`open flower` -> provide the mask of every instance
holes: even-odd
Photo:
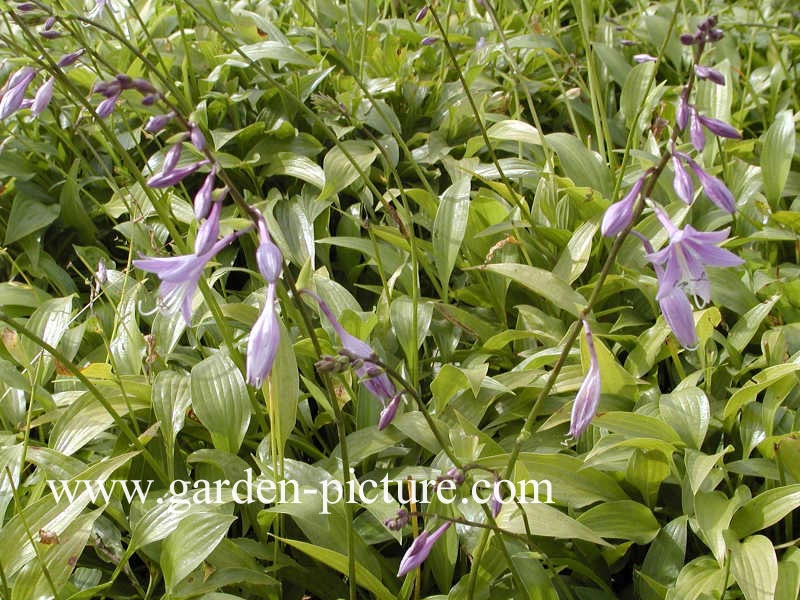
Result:
[[[274,303],[275,295],[275,283],[270,283],[267,287],[266,301],[263,310],[252,328],[248,342],[246,357],[246,375],[247,383],[259,388],[270,374],[278,349],[280,341],[280,330]]]
[[[18,70],[10,76],[2,92],[2,97],[0,100],[0,119],[4,119],[18,110],[22,105],[27,88],[35,76],[36,72],[32,67],[27,66]]]
[[[145,257],[132,261],[135,267],[156,274],[162,282],[159,288],[159,296],[162,307],[166,313],[171,313],[180,308],[187,324],[191,322],[191,302],[198,285],[199,279],[208,261],[243,232],[234,232],[217,241],[206,251],[200,254],[193,254],[168,257]]]
[[[452,521],[448,521],[432,532],[423,531],[413,542],[403,557],[400,564],[397,576],[402,577],[422,564],[428,556],[433,546],[452,524]]]
[[[572,407],[569,436],[575,438],[585,431],[595,414],[599,403],[601,387],[600,372],[599,365],[591,331],[588,322],[584,319],[583,324],[586,342],[589,353],[590,363],[589,369],[578,391]]]
[[[730,229],[714,232],[701,232],[688,225],[683,229],[677,228],[661,208],[655,207],[656,214],[669,236],[669,244],[663,249],[656,252],[649,252],[647,256],[654,266],[659,282],[659,290],[656,298],[659,302],[667,320],[681,344],[690,348],[696,340],[693,322],[686,316],[692,312],[687,296],[692,296],[698,306],[702,307],[710,301],[710,283],[706,271],[706,266],[723,267],[742,265],[743,260],[729,251],[717,246],[727,238]]]

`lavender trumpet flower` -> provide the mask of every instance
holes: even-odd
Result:
[[[428,12],[429,8],[427,4],[426,4],[419,10],[415,17],[415,22],[418,23],[422,21],[424,19]]]
[[[627,227],[631,222],[633,215],[633,209],[636,201],[639,196],[650,171],[646,171],[642,176],[638,178],[628,193],[619,201],[611,205],[605,212],[601,225],[601,231],[604,237],[614,237]]]
[[[261,387],[271,371],[278,349],[280,341],[280,330],[274,304],[275,296],[275,283],[269,283],[267,287],[266,301],[263,310],[252,328],[248,342],[246,361],[247,383],[255,387]]]
[[[589,369],[578,391],[572,407],[569,434],[574,439],[584,432],[595,415],[600,399],[601,384],[599,364],[593,340],[593,336],[587,320],[583,319],[583,324],[586,342],[589,353],[590,364]]]
[[[658,301],[667,300],[668,310],[673,316],[669,319],[665,310],[665,318],[681,325],[673,329],[678,339],[682,344],[695,338],[693,321],[689,332],[686,318],[676,318],[675,315],[686,312],[687,298],[685,303],[676,294],[676,290],[686,296],[691,295],[698,306],[702,307],[710,301],[710,283],[706,271],[706,266],[725,267],[741,265],[743,260],[729,251],[720,248],[716,245],[727,239],[729,229],[715,232],[699,232],[689,225],[682,229],[678,229],[662,209],[656,206],[655,211],[659,220],[669,235],[669,245],[660,251],[648,253],[647,257],[655,267],[663,267],[663,271],[657,268],[656,272],[659,282]]]
[[[396,414],[400,404],[402,396],[402,393],[398,393],[381,411],[379,417],[378,429],[382,430],[389,425],[394,418]]]
[[[675,175],[673,181],[673,186],[677,195],[685,204],[689,205],[692,203],[694,195],[694,188],[692,180],[690,176],[684,167],[681,159],[678,154],[673,153],[672,161]]]
[[[186,324],[190,325],[191,315],[191,300],[197,288],[200,277],[207,263],[219,252],[245,231],[231,233],[213,244],[210,248],[203,253],[166,257],[143,257],[133,261],[135,267],[156,274],[161,281],[159,292],[160,301],[163,309],[168,314],[180,308],[184,317]]]
[[[279,249],[270,238],[264,218],[262,216],[258,222],[258,230],[260,243],[256,251],[256,260],[259,271],[264,278],[269,283],[275,283],[281,275],[282,269],[282,256]]]
[[[152,134],[159,132],[176,116],[173,110],[168,113],[159,115],[151,116],[144,128],[145,131]]]
[[[716,136],[732,139],[741,139],[741,135],[739,131],[724,121],[696,114],[697,120],[707,129]]]
[[[197,150],[201,152],[205,150],[206,146],[206,139],[203,133],[200,129],[196,124],[192,123],[190,126],[190,140]]]
[[[415,539],[403,557],[400,564],[397,576],[402,577],[422,564],[429,554],[433,546],[452,524],[452,521],[448,521],[431,533],[424,531]]]
[[[689,128],[690,138],[693,145],[698,152],[702,152],[705,146],[705,136],[699,116],[695,108],[690,106]]]
[[[710,81],[718,85],[723,86],[725,85],[725,80],[723,75],[718,71],[710,67],[699,65],[694,65],[694,69],[696,76],[700,79]]]
[[[422,39],[421,44],[424,46],[431,46],[437,42],[438,38],[433,36],[429,36]]]
[[[169,187],[178,183],[204,165],[209,162],[206,160],[201,160],[187,165],[183,167],[176,168],[168,172],[161,172],[156,174],[147,181],[147,186],[154,188],[162,188]]]
[[[690,109],[687,97],[687,92],[685,88],[681,94],[676,111],[676,123],[681,131],[685,130],[690,114]]]
[[[214,166],[204,180],[194,197],[194,211],[196,220],[206,217],[210,209],[212,201],[212,193],[214,188],[216,172],[216,166]]]
[[[85,50],[82,48],[80,49],[62,56],[59,60],[57,64],[58,68],[64,68],[72,65],[84,54]]]
[[[705,193],[711,201],[724,210],[732,214],[735,212],[736,203],[733,195],[724,183],[719,179],[709,174],[704,170],[692,159],[685,155],[681,155],[688,163],[692,170],[698,178],[702,186]]]
[[[213,246],[219,235],[219,222],[222,202],[218,202],[213,204],[208,216],[199,227],[195,240],[194,248],[195,254],[202,254]]]
[[[20,69],[10,76],[0,99],[0,120],[4,119],[14,113],[21,107],[27,88],[35,76],[36,72],[32,67],[27,66]]]
[[[116,106],[116,103],[120,96],[121,92],[118,91],[117,93],[107,98],[100,103],[95,110],[97,116],[104,119],[110,115],[114,110]]]
[[[37,91],[31,106],[31,111],[33,115],[38,115],[46,109],[52,98],[53,94],[54,78],[50,77],[46,81]]]

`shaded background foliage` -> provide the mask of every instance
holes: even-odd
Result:
[[[0,572],[4,597],[214,598],[345,597],[348,593],[347,531],[353,532],[357,591],[361,597],[712,598],[796,598],[800,579],[793,510],[800,504],[797,371],[800,364],[796,127],[798,27],[790,5],[678,3],[536,2],[452,2],[436,5],[449,46],[430,15],[417,24],[410,2],[186,2],[110,3],[97,9],[72,1],[27,11],[7,2],[1,31],[5,74],[27,63],[52,71],[58,56],[85,47],[80,63],[57,73],[55,98],[37,119],[24,110],[5,119],[0,166],[3,251],[0,303],[6,323],[2,340]],[[697,101],[704,114],[734,123],[744,138],[706,145],[702,158],[738,200],[734,220],[701,197],[691,213],[677,200],[668,177],[661,178],[653,198],[701,230],[733,226],[729,248],[747,261],[739,270],[711,270],[712,304],[695,313],[700,342],[696,350],[681,350],[658,313],[655,279],[637,239],[627,239],[592,313],[603,381],[599,416],[579,440],[565,440],[571,403],[585,373],[584,345],[574,347],[521,447],[515,478],[552,480],[555,505],[505,506],[496,524],[517,536],[486,535],[486,529],[456,526],[437,543],[419,577],[394,578],[411,527],[402,536],[382,525],[398,508],[396,501],[320,512],[320,504],[198,506],[169,517],[155,502],[173,479],[240,480],[248,467],[266,479],[292,478],[308,489],[341,475],[341,445],[333,402],[342,407],[349,460],[359,478],[434,479],[452,466],[410,398],[390,429],[377,431],[379,406],[351,374],[336,378],[329,390],[313,368],[318,357],[298,305],[286,284],[277,289],[284,333],[271,384],[259,390],[244,385],[242,351],[265,293],[253,257],[254,236],[220,253],[196,301],[192,327],[157,310],[155,281],[130,266],[139,254],[181,254],[198,232],[190,201],[204,177],[200,173],[163,192],[143,185],[178,132],[174,126],[155,136],[141,129],[161,109],[142,107],[140,94],[126,90],[110,118],[98,120],[92,86],[119,73],[147,78],[203,130],[231,181],[265,215],[297,286],[315,288],[353,334],[368,341],[419,392],[458,460],[502,472],[530,409],[543,388],[571,323],[593,291],[610,245],[596,233],[603,213],[656,160],[669,129],[690,58],[676,38],[713,12],[726,34],[708,57],[728,84],[698,83]],[[155,479],[148,500],[55,501],[46,479]],[[418,507],[426,512],[481,522],[478,505]],[[667,239],[650,213],[636,227],[658,247]],[[325,321],[312,321],[325,353],[334,353],[338,340]],[[246,225],[243,216],[226,203],[222,223],[226,231]],[[51,9],[62,37],[46,39],[37,34]],[[661,56],[658,64],[633,62],[638,52]],[[58,350],[43,354],[36,337]]]

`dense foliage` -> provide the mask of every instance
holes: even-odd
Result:
[[[800,501],[800,176],[797,137],[800,19],[791,2],[630,3],[595,0],[447,0],[430,5],[394,0],[129,1],[2,2],[0,90],[0,271],[0,598],[147,598],[363,598],[700,599],[795,600],[800,592],[800,528],[792,516]],[[235,483],[295,484],[301,501],[241,500]],[[456,502],[408,500],[414,484],[453,491]],[[349,500],[355,483],[400,482]],[[511,487],[541,501],[514,500]]]

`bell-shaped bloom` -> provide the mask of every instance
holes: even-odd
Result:
[[[177,143],[170,147],[166,153],[162,165],[162,173],[168,173],[176,167],[182,152],[182,143]]]
[[[259,245],[256,251],[256,260],[259,271],[264,279],[269,283],[275,283],[281,275],[283,257],[278,247],[274,243],[270,237],[266,221],[260,214],[257,225],[259,240]]]
[[[424,46],[431,46],[436,43],[439,39],[439,38],[433,36],[429,36],[422,39],[421,44]]]
[[[619,201],[611,205],[605,212],[601,225],[601,232],[606,237],[614,237],[627,227],[631,222],[633,215],[633,211],[636,201],[640,194],[649,173],[648,171],[640,177],[636,181],[629,192]]]
[[[683,165],[681,158],[674,153],[672,158],[674,173],[673,186],[677,195],[685,204],[689,205],[692,203],[694,195],[694,186],[691,177]]]
[[[2,92],[2,97],[0,100],[0,120],[5,119],[19,109],[22,105],[27,88],[35,76],[36,72],[32,67],[27,66],[20,69],[10,76]]]
[[[686,295],[681,287],[675,287],[667,293],[658,299],[661,311],[666,321],[679,343],[686,348],[694,348],[697,343],[696,329],[693,318],[693,308]],[[639,233],[634,231],[633,233],[641,240],[648,255],[652,255],[655,251],[649,240]],[[664,269],[662,265],[653,264],[659,282],[664,276]]]
[[[729,124],[721,120],[696,114],[697,120],[707,129],[712,133],[717,136],[732,139],[741,139],[741,133],[735,128]]]
[[[389,425],[394,418],[400,405],[402,394],[396,394],[394,398],[381,410],[379,418],[378,429],[382,430]]]
[[[175,116],[174,110],[168,113],[151,116],[144,128],[144,131],[152,134],[161,131]]]
[[[590,362],[589,369],[576,395],[571,413],[569,436],[575,438],[585,431],[595,414],[599,403],[601,387],[601,378],[598,360],[593,340],[593,335],[587,321],[583,320],[584,331]]]
[[[425,4],[418,12],[415,17],[415,22],[419,23],[420,22],[424,19],[428,12],[429,8],[427,4]]]
[[[668,297],[676,287],[694,298],[698,306],[703,306],[710,301],[710,284],[706,271],[706,266],[721,267],[730,267],[742,264],[743,260],[729,251],[717,246],[728,238],[729,229],[713,232],[701,232],[688,225],[683,229],[678,229],[660,207],[656,207],[656,214],[669,235],[669,243],[664,249],[646,255],[652,263],[663,267],[663,272],[657,273],[659,284],[658,300]]]
[[[694,69],[696,76],[700,79],[707,80],[721,86],[725,86],[725,80],[723,75],[718,71],[710,67],[695,64]]]
[[[120,96],[121,92],[118,91],[117,93],[107,98],[100,103],[95,110],[97,116],[103,119],[109,116],[113,112],[116,107],[116,104]]]
[[[194,212],[196,220],[206,217],[211,207],[213,198],[212,195],[216,179],[216,166],[214,166],[204,180],[194,197]]]
[[[197,150],[201,152],[205,150],[206,146],[206,139],[202,131],[196,124],[192,123],[190,126],[190,140]]]
[[[199,227],[195,240],[194,248],[195,254],[201,254],[205,252],[213,246],[219,236],[220,224],[221,202],[216,202],[213,205],[207,217]]]
[[[75,51],[64,55],[60,58],[57,64],[58,67],[62,68],[70,66],[76,62],[85,52],[85,49],[81,48],[81,49]]]
[[[247,383],[255,387],[261,387],[271,371],[278,349],[280,341],[280,329],[275,308],[275,285],[271,282],[267,287],[266,301],[263,310],[253,326],[249,337],[246,358],[246,375]]]
[[[735,213],[736,203],[732,193],[720,179],[709,174],[690,158],[686,156],[688,164],[699,180],[705,193],[711,201],[724,210],[732,214]]]
[[[432,532],[423,531],[413,542],[403,557],[400,564],[397,576],[402,577],[422,564],[428,556],[435,543],[446,531],[452,525],[452,521],[448,521]]]
[[[168,257],[145,257],[132,261],[135,267],[156,274],[160,280],[159,295],[161,306],[166,313],[171,313],[180,308],[187,324],[190,324],[191,314],[191,302],[198,285],[199,279],[206,265],[215,255],[244,232],[234,232],[217,241],[205,252],[201,254],[193,254]]]
[[[698,113],[694,107],[690,107],[689,126],[690,139],[693,145],[698,152],[702,152],[705,146],[705,134]]]
[[[687,91],[685,87],[680,96],[677,108],[676,109],[676,123],[681,131],[686,128],[690,114],[691,109],[687,97]]]
[[[151,177],[147,182],[148,186],[154,188],[163,188],[175,185],[204,165],[209,162],[206,160],[201,160],[182,167],[175,168],[167,172],[162,171]]]
[[[53,96],[54,78],[50,77],[46,81],[36,92],[31,108],[32,114],[37,115],[44,111],[51,101]]]

